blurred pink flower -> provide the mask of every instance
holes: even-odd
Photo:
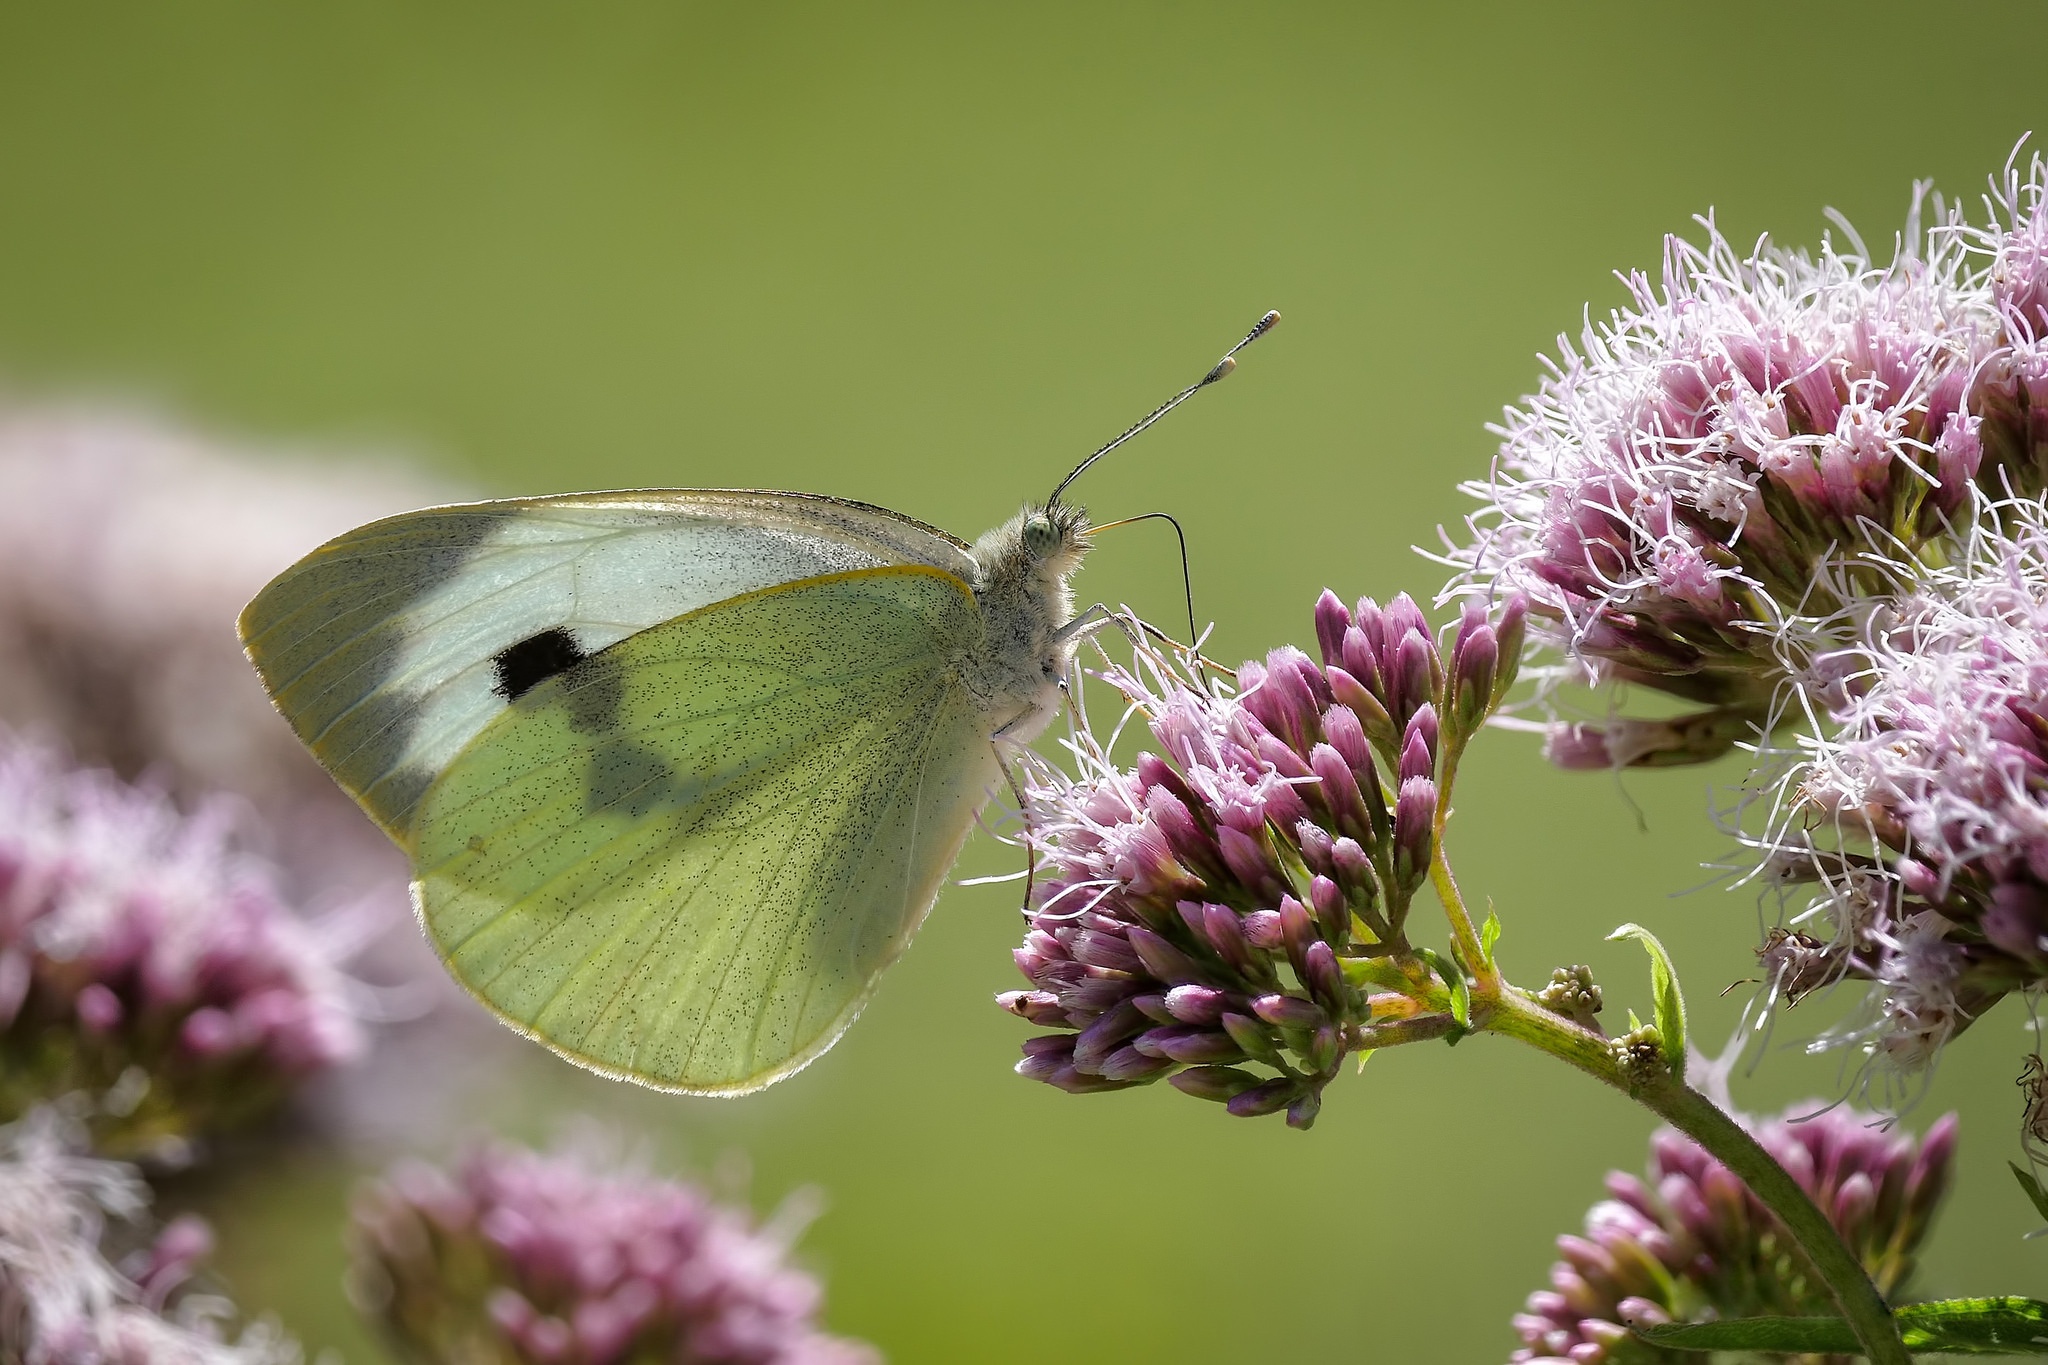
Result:
[[[786,1259],[798,1226],[757,1225],[744,1212],[718,1204],[694,1186],[655,1178],[582,1154],[548,1155],[493,1145],[474,1151],[450,1171],[410,1162],[360,1192],[354,1215],[354,1293],[359,1305],[414,1359],[508,1365],[604,1365],[627,1360],[691,1361],[704,1365],[874,1365],[880,1358],[866,1345],[826,1335],[814,1323],[823,1295],[817,1282]]]
[[[235,806],[214,801],[183,813],[166,796],[99,772],[66,770],[51,752],[0,733],[0,1119],[16,1118],[37,1104],[80,1091],[92,1106],[90,1126],[102,1151],[154,1155],[250,1117],[278,1101],[301,1079],[357,1055],[364,1041],[339,964],[351,950],[344,922],[308,923],[279,896],[273,868],[237,846]]]
[[[1631,1336],[1627,1325],[1758,1315],[1826,1316],[1836,1311],[1829,1290],[1806,1269],[1804,1256],[1736,1177],[1687,1138],[1665,1127],[1651,1138],[1649,1181],[1616,1171],[1606,1178],[1610,1198],[1587,1213],[1584,1235],[1559,1237],[1548,1289],[1532,1294],[1513,1324],[1523,1344],[1510,1358],[1517,1365],[1600,1365],[1610,1361],[1682,1365],[1701,1356],[1651,1347]],[[1888,1298],[1904,1291],[1916,1256],[1948,1187],[1957,1131],[1955,1115],[1938,1119],[1922,1141],[1879,1130],[1874,1117],[1841,1107],[1815,1114],[1811,1105],[1756,1126],[1757,1139],[1815,1200]]]
[[[365,978],[404,985],[372,1002],[383,1017],[432,1015],[428,1027],[382,1029],[372,1063],[331,1073],[314,1096],[323,1122],[369,1141],[408,1140],[449,1126],[490,1080],[491,1064],[520,1052],[448,979],[411,921],[405,858],[310,757],[273,709],[235,639],[240,609],[270,578],[325,540],[369,519],[451,498],[451,489],[387,463],[234,447],[163,422],[88,409],[0,409],[0,726],[55,739],[81,762],[158,785],[218,823],[238,801],[237,838],[274,861],[274,886],[293,901],[324,912],[342,908],[379,928],[356,965]],[[216,1014],[192,1025],[193,1040],[203,1047],[223,1036]],[[94,990],[83,1001],[87,1020],[107,999]]]
[[[78,1154],[85,1137],[45,1108],[0,1131],[0,1359],[32,1365],[296,1365],[302,1358],[296,1345],[266,1322],[249,1325],[232,1341],[227,1338],[233,1307],[220,1297],[192,1292],[188,1281],[211,1249],[211,1234],[202,1220],[181,1216],[117,1268],[101,1250],[106,1221],[137,1223],[149,1205],[146,1187],[133,1167]]]

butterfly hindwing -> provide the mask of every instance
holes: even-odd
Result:
[[[941,570],[899,567],[838,573],[744,594],[634,634],[540,682],[483,727],[421,798],[411,833],[421,919],[456,977],[510,1022],[582,1064],[664,1088],[716,1094],[753,1090],[798,1068],[838,1038],[925,915],[1000,770],[954,662],[979,644],[982,618],[964,581]]]
[[[962,578],[973,573],[964,545],[941,532],[880,508],[799,494],[685,490],[573,495],[429,509],[376,522],[332,541],[278,577],[245,610],[240,625],[245,646],[279,708],[319,759],[386,830],[404,841],[419,797],[443,766],[519,695],[636,632],[737,594],[824,574],[897,564],[925,565]]]

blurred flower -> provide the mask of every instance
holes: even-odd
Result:
[[[211,1249],[211,1235],[203,1221],[188,1215],[164,1227],[154,1242],[124,1259],[120,1269],[108,1262],[101,1248],[105,1220],[138,1221],[149,1203],[146,1189],[133,1167],[77,1154],[85,1136],[46,1108],[0,1131],[0,1359],[53,1365],[291,1365],[301,1359],[297,1346],[265,1322],[249,1326],[231,1343],[224,1334],[234,1312],[225,1299],[191,1292],[188,1281]]]
[[[1568,342],[1537,393],[1507,413],[1493,478],[1466,488],[1487,505],[1470,519],[1471,540],[1447,556],[1462,572],[1451,591],[1524,592],[1545,628],[1540,637],[1594,682],[1636,682],[1715,709],[1689,719],[1726,729],[1767,728],[1781,684],[1804,676],[1816,653],[1905,588],[1923,547],[1947,534],[1975,489],[2034,496],[2048,483],[2048,314],[2043,314],[2044,167],[2037,157],[2024,177],[2009,166],[1988,227],[1973,227],[1934,200],[1934,225],[1922,231],[1923,185],[1889,265],[1879,266],[1851,231],[1846,250],[1828,242],[1817,259],[1764,244],[1740,255],[1708,218],[1704,246],[1668,237],[1661,277],[1627,276],[1630,305]],[[1597,746],[1584,727],[1551,747],[1574,765],[1700,761],[1729,746],[1647,743],[1634,733]]]
[[[1346,974],[1345,961],[1408,953],[1404,929],[1411,897],[1429,874],[1444,752],[1462,745],[1508,685],[1519,649],[1520,604],[1491,622],[1474,607],[1463,618],[1448,671],[1420,610],[1403,595],[1383,609],[1368,599],[1352,611],[1326,592],[1315,610],[1324,666],[1287,646],[1237,670],[1235,689],[1215,679],[1197,657],[1140,645],[1132,669],[1112,666],[1101,676],[1121,691],[1165,754],[1142,753],[1126,771],[1082,717],[1069,745],[1079,776],[1027,757],[1023,766],[1025,838],[1036,859],[1027,936],[1014,957],[1032,988],[999,996],[1001,1007],[1051,1032],[1027,1040],[1018,1072],[1073,1092],[1118,1089],[1167,1077],[1179,1088],[1245,1117],[1285,1110],[1292,1126],[1309,1126],[1346,1052],[1451,1031],[1448,1015],[1423,1015],[1400,993],[1371,997]]]
[[[391,464],[336,458],[331,452],[250,450],[142,417],[88,410],[0,408],[0,727],[56,738],[78,761],[161,786],[187,806],[205,805],[217,823],[235,796],[256,816],[239,819],[238,837],[274,862],[277,888],[294,903],[389,926],[364,944],[354,969],[364,978],[399,985],[368,1002],[382,1019],[420,1018],[421,1027],[381,1029],[369,1064],[332,1071],[307,1097],[323,1128],[371,1143],[415,1142],[473,1120],[478,1091],[495,1085],[496,1070],[527,1051],[453,984],[412,922],[406,859],[314,761],[272,707],[235,639],[236,614],[270,578],[323,541],[368,520],[450,498],[450,489]]]
[[[374,518],[445,498],[442,489],[386,466],[305,461],[228,449],[163,423],[85,410],[0,410],[0,722],[22,732],[54,734],[83,763],[107,766],[131,780],[147,772],[185,800],[233,790],[260,807],[295,890],[345,897],[404,882],[403,860],[314,762],[271,706],[237,644],[234,623],[240,609],[273,575],[324,540]]]
[[[823,1296],[816,1280],[787,1262],[802,1218],[755,1224],[743,1212],[716,1204],[697,1188],[573,1155],[546,1156],[506,1146],[476,1149],[451,1172],[412,1162],[360,1192],[353,1219],[354,1296],[410,1358],[431,1362],[605,1365],[626,1360],[688,1361],[708,1365],[870,1365],[880,1359],[869,1347],[823,1334],[814,1323]]]
[[[238,849],[232,809],[216,801],[184,815],[163,795],[101,773],[65,771],[51,753],[0,733],[0,1118],[17,1118],[37,1104],[81,1091],[91,1105],[95,1144],[108,1153],[169,1155],[185,1141],[242,1121],[276,1102],[300,1079],[355,1055],[363,1042],[338,962],[347,943],[298,917],[278,896],[270,866]]]
[[[1814,1316],[1835,1314],[1834,1300],[1791,1239],[1731,1172],[1685,1137],[1665,1127],[1651,1138],[1649,1182],[1615,1171],[1606,1178],[1610,1197],[1587,1214],[1584,1236],[1560,1236],[1549,1289],[1532,1294],[1513,1324],[1524,1345],[1510,1358],[1519,1365],[1680,1365],[1699,1356],[1651,1347],[1630,1335],[1627,1325],[1764,1315]],[[1827,1215],[1884,1295],[1894,1298],[1906,1289],[1918,1250],[1948,1185],[1958,1125],[1952,1113],[1936,1122],[1921,1142],[1880,1130],[1872,1116],[1841,1107],[1813,1115],[1810,1107],[1754,1127],[1755,1136]]]

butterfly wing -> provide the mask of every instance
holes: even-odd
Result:
[[[955,660],[981,646],[981,616],[964,581],[932,568],[893,567],[834,574],[741,595],[632,635],[536,687],[488,723],[443,771],[418,804],[413,836],[419,915],[454,975],[510,1023],[578,1063],[660,1088],[736,1094],[761,1087],[813,1060],[845,1030],[928,910],[1000,771],[984,725],[961,685]]]
[[[804,494],[686,490],[585,494],[427,509],[373,523],[324,545],[274,580],[246,607],[239,625],[246,650],[279,708],[320,761],[384,828],[403,844],[411,828],[417,800],[441,769],[518,696],[551,675],[646,628],[731,596],[794,580],[885,565],[923,565],[972,582],[973,565],[961,541],[885,509]]]

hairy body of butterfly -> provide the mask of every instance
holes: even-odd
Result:
[[[838,1039],[925,916],[1002,771],[996,745],[1028,742],[1056,715],[1075,635],[1068,579],[1086,550],[1086,516],[1067,504],[1028,508],[972,545],[881,508],[794,493],[657,491],[544,498],[431,509],[375,523],[330,542],[281,575],[242,614],[242,640],[278,707],[307,746],[412,859],[418,917],[454,976],[509,1024],[576,1062],[644,1085],[697,1093],[744,1093],[794,1072]]]

